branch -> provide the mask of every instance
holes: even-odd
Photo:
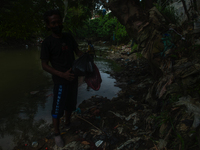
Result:
[[[103,133],[105,133],[103,131],[88,121],[81,117],[77,115],[75,116],[83,120],[91,125]]]
[[[63,0],[64,5],[65,7],[63,8],[65,8],[64,12],[63,21],[64,22],[67,14],[68,2],[68,0]]]
[[[107,7],[109,7],[108,3],[110,2],[107,3],[105,0],[99,0],[103,3],[105,3],[103,4]]]
[[[190,17],[188,12],[187,9],[185,2],[185,0],[181,0],[186,14],[188,19],[188,21],[190,21]]]

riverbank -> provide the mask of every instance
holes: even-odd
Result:
[[[104,149],[108,150],[119,149],[134,149],[143,150],[148,149],[152,150],[165,149],[190,149],[194,150],[199,149],[198,144],[198,128],[197,130],[193,127],[195,118],[194,116],[185,112],[185,108],[180,106],[180,98],[187,98],[176,94],[175,91],[180,89],[175,87],[176,84],[166,90],[166,82],[164,84],[153,76],[152,76],[150,67],[146,60],[139,57],[138,59],[137,53],[129,55],[130,50],[129,46],[124,46],[120,47],[115,47],[106,58],[117,61],[122,66],[123,70],[117,73],[111,73],[118,81],[117,85],[123,89],[118,93],[118,97],[112,99],[108,99],[104,97],[94,96],[89,99],[82,102],[77,110],[73,115],[71,128],[67,129],[63,127],[63,119],[61,119],[61,128],[63,138],[66,144],[64,148],[57,148],[55,145],[53,135],[43,136],[37,140],[38,145],[36,144],[32,146],[31,141],[29,144],[21,143],[14,149],[28,149],[32,150],[39,149],[47,149],[51,150],[62,149],[78,149]],[[179,63],[178,67],[185,70],[183,60],[181,60],[182,64],[178,61],[175,63]],[[152,87],[155,87],[156,83],[160,83],[160,90],[153,90]],[[158,98],[156,93],[164,95],[166,98]],[[49,126],[49,133],[54,131],[53,130],[52,126]],[[170,91],[174,93],[173,97],[169,96]],[[195,73],[192,69],[189,73]],[[171,80],[163,80],[168,83]],[[185,75],[183,71],[181,75]],[[190,106],[194,107],[191,103]],[[164,93],[168,94],[165,96]]]
[[[0,49],[15,48],[19,48],[28,47],[26,46],[30,47],[40,45],[40,43],[37,43],[37,42],[36,38],[32,38],[34,39],[8,39],[6,40],[0,39]]]
[[[105,147],[107,149],[114,149],[118,147],[131,138],[135,138],[135,135],[139,129],[142,125],[143,120],[139,120],[140,116],[146,115],[147,106],[140,101],[136,101],[143,97],[144,91],[148,91],[145,87],[140,85],[139,88],[137,87],[140,82],[138,78],[141,80],[145,79],[148,73],[144,72],[145,68],[142,67],[142,63],[138,66],[135,62],[134,64],[134,69],[124,69],[123,73],[113,73],[112,75],[116,77],[120,84],[117,85],[123,89],[118,93],[118,97],[114,98],[111,100],[104,97],[94,96],[79,105],[80,111],[73,115],[72,120],[73,126],[69,130],[62,128],[64,122],[61,118],[62,135],[66,145],[64,149],[70,149],[69,147],[73,148],[75,145],[77,149],[101,149]],[[39,144],[36,148],[32,147],[31,143],[28,145],[22,145],[15,148],[16,149],[42,149],[47,147],[49,149],[57,149],[52,135],[37,140],[38,144]],[[137,137],[135,142],[140,141],[141,137]],[[130,65],[124,63],[122,67],[127,67]],[[127,145],[131,147],[135,144],[131,143]],[[50,132],[54,129],[50,127]],[[144,147],[145,143],[140,146]],[[142,132],[143,128],[138,132]],[[132,76],[127,75],[132,73]],[[133,73],[137,71],[137,74]],[[102,143],[99,146],[98,143]],[[147,80],[147,84],[149,84]],[[141,89],[143,92],[142,94]]]

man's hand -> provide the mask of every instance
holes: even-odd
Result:
[[[75,78],[74,74],[70,73],[71,72],[71,68],[67,71],[63,73],[63,72],[57,70],[50,66],[49,66],[48,62],[50,61],[46,60],[42,60],[42,68],[46,71],[52,74],[60,77],[65,79],[69,81],[71,81]]]
[[[69,70],[63,73],[62,78],[67,79],[65,80],[71,81],[75,78],[74,74],[70,73],[71,71],[71,67]]]

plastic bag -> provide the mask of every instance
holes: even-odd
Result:
[[[101,76],[97,67],[94,63],[93,65],[94,69],[94,72],[93,73],[88,75],[85,77],[85,81],[89,87],[90,87],[94,90],[96,90],[96,91],[100,89],[100,86],[102,81]]]
[[[86,53],[84,54],[76,60],[74,62],[72,67],[72,71],[75,75],[80,76],[85,76],[94,72],[93,63],[94,65],[92,57],[87,53]]]

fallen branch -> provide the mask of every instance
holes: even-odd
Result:
[[[88,123],[103,133],[105,133],[103,131],[88,121],[81,117],[77,115],[74,116],[79,117],[77,118],[81,119],[86,122]]]

